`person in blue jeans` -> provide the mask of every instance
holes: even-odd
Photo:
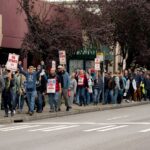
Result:
[[[84,105],[85,107],[86,103],[85,94],[85,90],[88,89],[88,81],[86,75],[83,70],[80,70],[80,72],[77,78],[78,89],[78,93],[79,97],[80,106]]]
[[[46,91],[47,77],[44,70],[43,70],[41,74],[40,72],[40,75],[37,80],[36,84],[37,96],[38,96],[37,99],[38,99],[37,102],[37,113],[42,113],[44,104],[44,95]]]
[[[38,71],[34,71],[34,67],[32,66],[30,66],[27,72],[23,70],[21,65],[22,63],[23,62],[19,61],[19,65],[18,66],[20,73],[24,75],[26,78],[26,93],[29,106],[29,115],[32,116],[34,112],[35,101],[36,93],[36,84],[37,78],[40,74],[42,72],[42,68],[43,67],[39,66],[39,70]]]
[[[62,90],[61,89],[61,82],[59,77],[56,73],[54,68],[52,68],[51,67],[50,72],[48,76],[47,82],[48,86],[47,85],[47,90],[49,101],[50,108],[50,112],[55,112],[59,111],[58,108],[59,110],[60,96]]]
[[[93,93],[94,106],[95,105],[96,105],[100,102],[100,98],[103,88],[103,80],[101,75],[100,72],[97,72],[96,74],[96,78],[94,80]]]

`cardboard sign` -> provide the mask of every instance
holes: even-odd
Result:
[[[104,61],[104,54],[100,52],[97,52],[97,53],[96,57],[100,59],[100,61]]]
[[[100,69],[100,58],[95,58],[95,70],[99,71]]]
[[[78,81],[78,85],[84,85],[84,77],[80,76],[79,75]]]
[[[59,60],[61,65],[66,65],[66,52],[64,51],[59,51]]]
[[[55,69],[56,69],[56,61],[52,61],[52,68]]]
[[[9,53],[8,60],[6,64],[6,68],[9,70],[13,71],[17,71],[18,67],[18,65],[19,55]]]
[[[55,93],[56,91],[56,79],[48,79],[47,88],[47,93]]]

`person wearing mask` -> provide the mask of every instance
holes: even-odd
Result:
[[[40,74],[42,72],[42,68],[43,67],[39,66],[40,69],[38,71],[34,71],[34,67],[32,66],[30,66],[27,72],[23,70],[21,65],[22,63],[23,62],[19,61],[19,65],[18,66],[20,73],[24,75],[26,78],[26,93],[29,106],[29,114],[31,117],[34,113],[35,102],[36,92],[36,82],[37,78]]]
[[[58,68],[58,75],[60,79],[61,83],[62,91],[62,95],[65,101],[66,109],[66,111],[69,111],[72,107],[70,105],[71,103],[68,95],[68,91],[71,89],[69,89],[70,85],[70,79],[69,75],[65,70],[64,66],[59,65]],[[60,107],[59,110],[60,112]]]

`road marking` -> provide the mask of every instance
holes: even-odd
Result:
[[[127,118],[129,116],[125,115],[127,116],[120,116],[112,118],[107,119],[108,121],[120,119]]]
[[[71,125],[73,126],[69,126],[57,128],[53,129],[43,130],[45,132],[49,132],[61,130],[72,128],[78,127],[80,125]]]
[[[123,128],[129,126],[127,125],[121,125],[123,126],[119,126],[106,129],[102,130],[98,130],[98,132],[103,132],[113,130]]]
[[[108,126],[102,127],[90,129],[88,130],[84,130],[84,132],[89,132],[98,130],[102,129],[111,128],[109,127],[114,127],[116,125],[112,125]]]
[[[57,126],[49,127],[37,129],[29,130],[30,132],[41,131],[51,129],[56,129],[61,127],[65,127],[67,125],[61,125]]]
[[[145,133],[150,131],[150,129],[146,129],[138,132]]]
[[[42,125],[33,125],[35,126],[31,125],[33,126],[25,125],[27,126],[19,126],[13,127],[1,128],[0,131],[7,132],[9,131],[20,130],[29,128],[33,128],[41,126]]]
[[[98,123],[94,122],[37,122],[33,123],[19,123],[22,125],[38,125],[36,124],[41,125],[150,125],[150,122],[111,122],[113,123],[109,122],[96,122]]]

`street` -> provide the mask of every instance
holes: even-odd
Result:
[[[56,118],[24,123],[4,125],[0,125],[0,150],[50,150],[48,149],[57,150],[143,150],[149,150],[150,145],[149,141],[150,135],[150,105],[139,106],[119,109],[110,110],[99,112],[88,113],[77,115],[68,116]]]

